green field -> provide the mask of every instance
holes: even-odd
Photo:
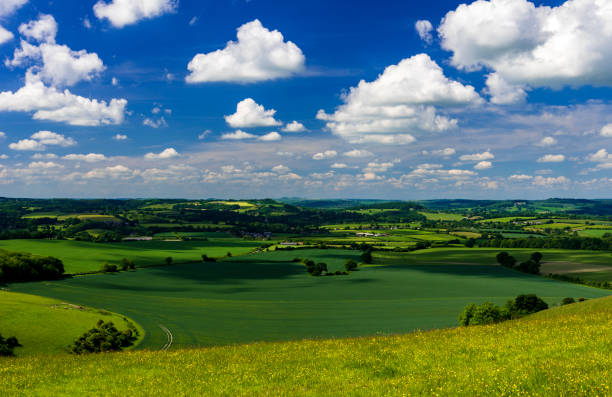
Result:
[[[0,249],[27,252],[38,255],[57,257],[63,261],[67,273],[71,274],[95,271],[99,270],[103,262],[118,263],[124,257],[134,261],[137,266],[147,266],[163,264],[166,257],[172,257],[175,263],[195,262],[201,260],[201,255],[205,254],[212,257],[221,257],[230,252],[234,255],[245,254],[260,246],[263,242],[257,241],[247,241],[239,238],[223,237],[221,238],[210,238],[206,241],[139,241],[116,243],[100,243],[60,240],[0,240]]]
[[[48,354],[64,352],[67,347],[86,331],[94,327],[99,319],[106,321],[112,321],[119,330],[127,330],[127,323],[122,315],[72,304],[63,301],[25,294],[4,291],[0,290],[0,331],[4,337],[17,336],[19,341],[24,346],[15,350],[15,354],[20,356],[44,353]],[[134,324],[139,328],[141,335],[145,332],[138,324]]]
[[[429,212],[420,212],[418,213],[424,216],[429,220],[440,221],[460,221],[464,219],[466,215],[449,213],[439,212],[435,213]]]
[[[158,348],[166,342],[167,336],[160,328],[160,324],[170,329],[174,335],[175,347],[219,345],[260,341],[290,340],[308,338],[356,336],[403,333],[418,329],[429,329],[456,326],[458,315],[467,304],[486,300],[501,304],[519,294],[536,293],[551,304],[557,304],[566,296],[592,298],[605,296],[612,292],[527,275],[496,266],[490,266],[495,251],[479,250],[425,250],[403,255],[391,253],[375,257],[375,263],[348,276],[314,277],[308,276],[302,264],[289,262],[296,257],[328,262],[330,270],[340,269],[346,258],[357,258],[359,251],[329,249],[284,251],[254,254],[219,263],[197,263],[144,269],[112,275],[93,275],[53,282],[13,284],[11,290],[39,295],[97,307],[127,315],[143,326],[147,332],[141,347]],[[474,258],[486,265],[465,264],[465,257]]]
[[[270,343],[165,352],[133,352],[87,356],[26,357],[8,361],[0,370],[0,394],[15,396],[81,395],[202,395],[347,396],[397,395],[460,396],[610,396],[612,384],[612,345],[609,338],[612,325],[612,297],[555,308],[521,319],[488,326],[481,326],[390,336],[332,340],[310,340],[287,343]]]

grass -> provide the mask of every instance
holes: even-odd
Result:
[[[604,298],[552,309],[522,319],[489,326],[480,326],[400,335],[331,340],[308,340],[286,343],[262,343],[247,345],[161,352],[141,351],[80,357],[73,356],[31,357],[6,360],[0,368],[0,393],[13,396],[82,395],[188,395],[369,396],[373,395],[492,396],[529,395],[538,396],[565,395],[612,395],[612,345],[608,336],[612,325],[612,298]]]
[[[326,262],[332,271],[340,269],[347,258],[358,259],[359,251],[310,249],[253,254],[219,263],[199,263],[143,269],[112,275],[95,275],[44,283],[12,284],[10,290],[54,298],[123,313],[141,324],[147,333],[141,347],[156,349],[166,343],[167,338],[160,328],[160,323],[174,333],[175,347],[222,345],[260,341],[293,340],[307,338],[328,338],[403,333],[419,329],[443,328],[456,325],[458,315],[467,304],[487,300],[501,305],[518,294],[536,293],[550,304],[557,304],[566,296],[592,298],[606,296],[611,292],[519,273],[497,266],[441,263],[444,258],[460,262],[451,250],[439,251],[437,259],[433,257],[434,250],[428,255],[390,256],[384,259],[376,254],[374,266],[364,267],[348,276],[310,277],[302,264],[289,262],[296,256]],[[482,261],[488,264],[494,256],[490,250],[486,261],[483,253]]]
[[[424,216],[429,220],[440,221],[460,221],[464,219],[465,217],[464,215],[458,214],[440,212],[436,213],[426,212],[420,212],[418,213]]]
[[[118,329],[123,330],[127,329],[127,323],[122,315],[67,303],[63,301],[25,294],[4,291],[0,291],[0,332],[4,337],[16,336],[23,347],[15,350],[16,355],[49,354],[64,352],[67,347],[86,331],[94,327],[99,319],[106,321],[112,321]],[[145,331],[137,325],[142,335]]]
[[[38,255],[53,256],[62,260],[65,266],[66,272],[70,274],[97,271],[105,261],[117,264],[124,257],[134,261],[138,267],[164,264],[165,257],[173,257],[174,262],[191,262],[200,261],[202,253],[212,257],[221,257],[230,252],[234,255],[244,254],[260,246],[263,242],[257,241],[246,241],[239,238],[219,237],[221,238],[208,238],[208,241],[140,241],[116,243],[98,243],[62,240],[0,240],[0,248],[11,251],[29,252]]]

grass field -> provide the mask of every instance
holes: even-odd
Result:
[[[296,257],[307,258],[328,263],[330,270],[339,270],[346,259],[358,257],[359,251],[329,249],[284,251],[257,254],[234,258],[229,262],[201,263],[151,268],[111,275],[94,275],[53,282],[16,284],[10,286],[11,290],[54,298],[97,307],[124,314],[141,324],[148,333],[140,346],[154,349],[164,345],[168,336],[159,328],[160,323],[174,333],[175,347],[221,345],[259,341],[291,340],[315,337],[340,337],[403,333],[418,329],[442,328],[456,325],[458,315],[467,304],[486,300],[501,304],[519,294],[536,293],[552,305],[569,296],[592,298],[605,296],[612,292],[527,275],[496,266],[454,263],[466,261],[460,256],[478,254],[477,250],[442,251],[426,250],[427,254],[388,255],[384,260],[377,253],[374,266],[366,267],[348,276],[314,277],[307,275],[303,265],[289,262]],[[493,251],[481,251],[480,261],[490,264]],[[442,258],[448,258],[449,263],[443,264]]]
[[[28,252],[38,255],[53,256],[62,260],[65,266],[66,272],[70,274],[95,271],[99,270],[104,261],[117,264],[124,257],[133,260],[137,266],[163,265],[165,257],[173,257],[174,262],[181,263],[199,261],[204,253],[212,257],[221,257],[230,252],[234,255],[244,254],[260,246],[263,242],[257,241],[248,241],[237,238],[223,237],[221,238],[208,238],[208,241],[140,241],[116,243],[98,243],[62,240],[0,240],[0,249],[15,251]]]
[[[465,217],[464,215],[458,214],[439,212],[435,213],[429,212],[420,212],[418,213],[424,216],[429,220],[440,221],[460,221],[464,219]]]
[[[531,395],[536,396],[609,396],[612,392],[612,345],[609,338],[612,325],[612,298],[605,298],[551,309],[522,319],[489,326],[480,326],[402,335],[332,340],[309,340],[286,343],[270,343],[165,352],[134,352],[77,357],[73,356],[31,357],[8,360],[0,369],[0,394],[15,396],[79,395],[247,395],[370,396],[374,395],[489,396]]]
[[[94,327],[99,319],[106,321],[112,321],[118,329],[123,330],[127,329],[127,324],[122,315],[67,303],[63,301],[25,294],[4,291],[0,290],[0,331],[4,337],[16,336],[23,347],[15,349],[15,354],[21,356],[41,353],[45,354],[60,353],[86,331]],[[143,330],[139,325],[135,324],[143,335]]]

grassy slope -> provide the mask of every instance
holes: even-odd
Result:
[[[39,357],[5,360],[0,367],[0,393],[8,395],[249,395],[454,395],[477,396],[504,395],[610,395],[612,380],[612,345],[609,340],[609,331],[612,327],[612,297],[552,309],[520,320],[489,326],[462,328],[404,335],[333,340],[309,340],[285,343],[273,343],[168,352],[135,352],[78,357],[71,356]]]
[[[145,269],[113,275],[96,275],[46,283],[13,284],[10,289],[98,307],[125,314],[139,322],[148,331],[142,347],[158,348],[166,342],[166,336],[158,325],[163,324],[175,334],[175,347],[215,345],[261,341],[290,340],[313,337],[340,337],[409,332],[416,329],[442,328],[456,325],[458,313],[468,304],[488,300],[498,304],[523,293],[536,293],[554,305],[567,296],[593,298],[609,295],[610,291],[600,290],[523,274],[496,266],[410,264],[408,259],[395,265],[367,267],[350,275],[318,278],[307,276],[303,265],[288,262],[296,256],[327,262],[331,270],[339,269],[347,258],[357,258],[359,251],[337,250],[297,250],[266,253],[233,258],[234,262],[214,263],[200,263]]]
[[[121,330],[127,329],[127,324],[123,316],[117,314],[68,304],[62,301],[25,294],[0,291],[0,332],[4,337],[16,336],[24,347],[16,349],[15,353],[19,356],[42,353],[60,353],[78,337],[94,326],[98,320],[111,321]]]
[[[39,255],[45,255],[57,257],[63,261],[67,273],[75,273],[99,270],[103,262],[117,263],[125,257],[134,261],[137,266],[157,265],[163,264],[165,258],[171,256],[175,262],[193,262],[201,260],[201,255],[205,252],[208,256],[217,257],[225,256],[228,251],[235,255],[244,254],[261,245],[262,241],[247,241],[236,238],[209,238],[209,241],[184,241],[180,242],[162,241],[145,241],[118,243],[98,243],[58,240],[0,240],[0,248],[12,251],[19,251],[28,252]]]

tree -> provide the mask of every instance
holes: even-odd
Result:
[[[513,301],[507,302],[506,307],[512,317],[515,318],[534,313],[544,310],[548,309],[548,304],[540,298],[533,294],[526,294],[517,296]]]
[[[539,252],[534,252],[533,254],[532,252],[530,259],[536,262],[536,263],[540,263],[544,255]]]
[[[0,357],[3,356],[14,356],[14,349],[17,347],[22,347],[22,346],[18,341],[16,337],[9,337],[5,339],[3,338],[1,334],[0,335]]]
[[[201,255],[203,262],[216,262],[216,259],[211,257],[209,257],[205,254],[203,254]]]
[[[356,270],[358,266],[357,262],[351,259],[349,259],[345,262],[344,266],[346,271],[352,271]]]
[[[226,256],[228,257],[232,257],[232,256],[231,252],[228,251]]]
[[[166,258],[165,259],[166,265],[172,265],[173,261],[173,258],[172,257],[168,257]]]
[[[121,270],[125,271],[129,269],[135,269],[135,265],[133,261],[126,259],[128,258],[123,258],[120,262],[120,266]]]
[[[70,348],[71,352],[77,354],[119,351],[126,347],[131,346],[137,338],[139,332],[133,324],[128,322],[128,329],[122,332],[117,330],[112,322],[106,322],[99,320],[94,328],[89,330],[76,340]]]
[[[102,272],[107,273],[111,273],[118,272],[118,268],[117,265],[113,264],[108,264],[110,263],[106,262],[102,265],[101,270]]]
[[[540,263],[533,260],[534,259],[529,259],[528,261],[520,263],[516,268],[518,270],[525,273],[532,274],[539,274],[540,272],[540,268],[541,264]]]
[[[561,304],[564,305],[572,304],[576,302],[574,298],[570,297],[567,297],[562,300]]]
[[[372,251],[368,249],[369,250],[364,251],[360,256],[360,261],[367,264],[371,264],[373,261],[372,255]]]
[[[502,251],[496,255],[496,259],[499,264],[505,267],[513,268],[516,264],[516,260],[515,258],[504,251]]]
[[[466,307],[459,317],[459,322],[461,326],[493,324],[505,320],[507,317],[503,309],[489,302],[485,302],[480,305],[471,304]]]

